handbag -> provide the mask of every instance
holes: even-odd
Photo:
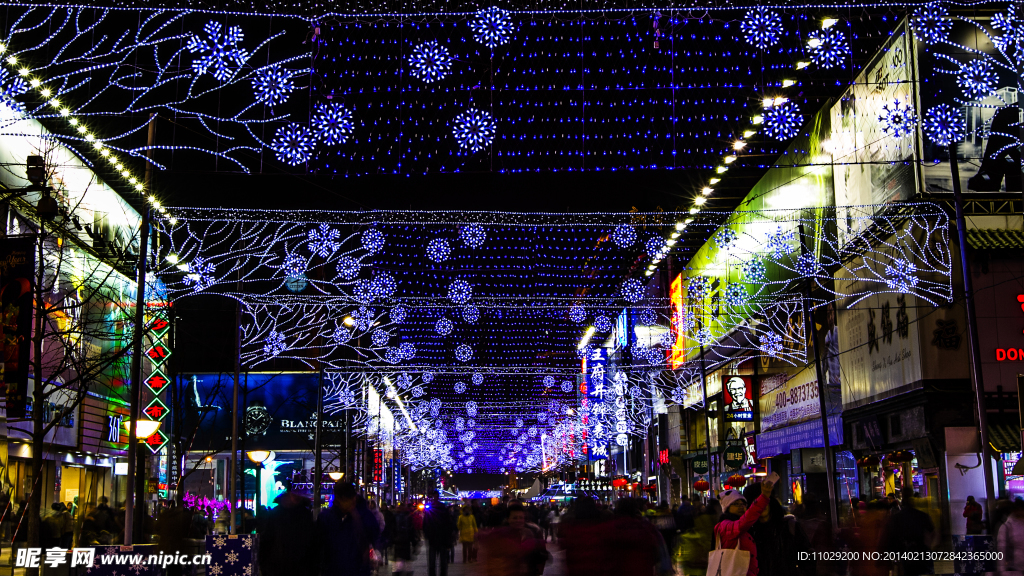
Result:
[[[750,561],[750,552],[745,550],[740,550],[740,540],[738,537],[735,549],[722,549],[720,537],[716,532],[715,537],[715,550],[709,553],[709,558],[707,576],[746,576]]]

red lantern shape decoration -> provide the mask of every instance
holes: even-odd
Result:
[[[876,468],[879,464],[879,458],[875,455],[869,455],[862,458],[857,462],[861,467],[870,468]]]
[[[701,492],[707,492],[710,488],[710,484],[707,480],[703,479],[698,479],[700,480],[695,481],[693,486],[695,490]]]
[[[747,481],[743,475],[739,474],[732,474],[727,480],[727,484],[735,488],[741,488],[745,486]]]

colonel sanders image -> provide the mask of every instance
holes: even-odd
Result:
[[[733,401],[728,405],[727,409],[734,412],[750,412],[753,410],[751,401],[746,396],[746,385],[744,381],[741,377],[732,377],[726,382],[726,387]]]

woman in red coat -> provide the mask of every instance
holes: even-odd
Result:
[[[714,529],[714,533],[720,540],[721,548],[736,548],[738,539],[740,549],[750,552],[750,561],[746,576],[758,576],[757,550],[753,539],[749,532],[750,528],[757,522],[763,510],[767,508],[773,485],[771,481],[761,481],[761,495],[756,498],[749,509],[741,491],[731,489],[722,492],[718,498],[724,511],[719,522]]]

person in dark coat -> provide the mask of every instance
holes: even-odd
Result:
[[[155,523],[155,530],[159,537],[157,547],[159,551],[169,555],[179,553],[186,549],[185,540],[188,535],[192,515],[189,511],[176,506],[173,500],[171,506],[161,511]],[[167,567],[166,572],[168,576],[174,576],[183,574],[184,566],[175,564]]]
[[[411,575],[413,571],[406,571],[406,563],[411,563],[418,545],[418,538],[417,531],[413,525],[412,516],[406,504],[399,504],[394,513],[393,540],[393,554],[394,560],[393,573],[398,576]]]
[[[316,531],[308,499],[292,492],[286,492],[275,499],[278,506],[265,512],[265,523],[259,539],[259,558],[261,574],[265,576],[281,576],[293,574],[315,574],[317,569],[315,544],[316,540]]]
[[[798,568],[799,552],[808,552],[809,545],[794,515],[788,515],[778,499],[770,497],[768,507],[762,511],[757,523],[750,529],[757,551],[757,561],[759,573],[774,576],[798,576],[802,573]],[[754,501],[761,492],[760,484],[745,487],[744,496],[748,501]]]
[[[935,538],[934,524],[927,513],[916,509],[912,496],[903,499],[901,508],[891,516],[884,533],[885,552],[897,553],[901,559],[907,553],[913,553],[898,562],[901,574],[905,576],[917,576],[933,574],[933,560],[926,555],[920,554],[931,551]]]
[[[370,550],[379,537],[381,529],[367,505],[365,500],[359,497],[354,486],[350,483],[338,481],[334,489],[334,501],[331,507],[318,515],[317,522],[317,538],[321,576],[370,576],[375,567],[370,556]]]
[[[428,576],[436,576],[439,568],[440,576],[447,576],[447,570],[449,558],[449,549],[453,547],[456,529],[450,511],[439,499],[435,498],[429,505],[430,506],[425,515],[423,527],[424,537],[428,546]]]

